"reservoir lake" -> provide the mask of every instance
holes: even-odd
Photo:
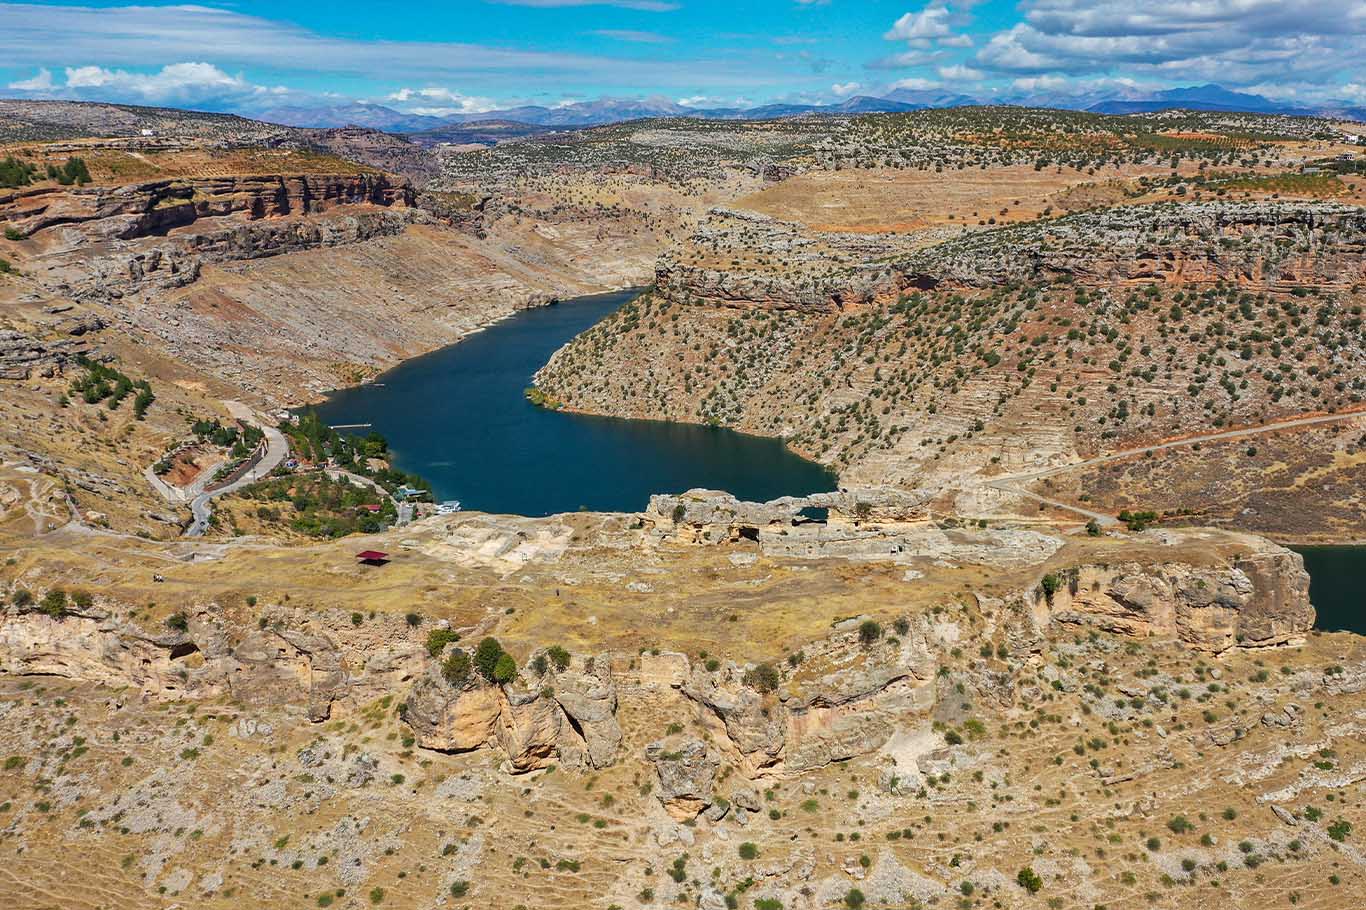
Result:
[[[727,491],[744,500],[756,501],[835,490],[835,476],[821,466],[791,453],[781,442],[721,428],[650,420],[631,420],[556,412],[531,405],[523,395],[534,374],[559,348],[633,298],[637,292],[622,292],[575,299],[518,313],[452,345],[404,363],[368,384],[337,391],[315,409],[328,425],[370,424],[389,441],[395,466],[430,480],[437,500],[459,499],[466,510],[537,516],[580,510],[628,512],[643,510],[653,493],[677,493],[700,487]],[[370,429],[347,430],[364,435]]]

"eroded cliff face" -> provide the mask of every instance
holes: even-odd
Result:
[[[0,199],[0,216],[14,229],[31,238],[58,226],[72,232],[61,238],[41,238],[51,245],[110,240],[131,240],[186,227],[201,219],[236,216],[250,220],[322,213],[342,205],[408,206],[415,200],[412,185],[383,173],[355,173],[182,178],[123,185],[18,191]]]
[[[1309,578],[1300,555],[1284,548],[1269,545],[1217,566],[1194,566],[1175,562],[1156,567],[1133,564],[1082,565],[1053,574],[1034,596],[1034,610],[1041,619],[1068,624],[1092,625],[1113,632],[1142,637],[1173,637],[1195,650],[1220,653],[1236,646],[1263,647],[1300,642],[1314,624],[1315,613],[1309,599]]]
[[[421,747],[446,752],[465,752],[491,745],[504,753],[513,772],[537,770],[556,763],[573,769],[602,768],[615,762],[623,735],[616,718],[617,696],[610,655],[605,654],[576,660],[563,671],[550,667],[534,688],[489,683],[475,676],[457,685],[446,679],[434,662],[413,687],[404,705],[405,717]]]
[[[1366,210],[1336,203],[1289,202],[1230,203],[1224,202],[1122,207],[998,229],[966,232],[954,237],[822,233],[754,214],[717,209],[692,239],[692,248],[713,251],[709,257],[665,255],[656,269],[656,288],[667,301],[697,305],[823,314],[895,302],[902,294],[934,288],[981,289],[1017,282],[1067,280],[1090,286],[1154,281],[1175,284],[1236,283],[1247,288],[1282,290],[1304,285],[1345,289],[1361,283],[1366,273]],[[776,253],[784,268],[774,270],[768,257]]]
[[[91,604],[55,617],[28,607],[0,613],[0,674],[57,676],[140,693],[151,700],[228,698],[247,705],[294,705],[315,722],[359,712],[384,697],[402,699],[401,714],[421,748],[453,753],[490,749],[513,774],[556,766],[584,770],[605,768],[619,762],[626,740],[619,709],[624,698],[634,718],[662,715],[687,721],[708,740],[700,750],[674,732],[645,749],[658,774],[660,802],[678,820],[725,809],[713,783],[718,768],[729,767],[746,779],[791,777],[859,756],[884,753],[890,774],[906,782],[919,776],[922,753],[904,741],[936,720],[959,724],[971,714],[1015,705],[1034,653],[1048,650],[1061,634],[1081,624],[1128,636],[1173,641],[1206,653],[1296,644],[1315,620],[1301,557],[1267,542],[1241,537],[1239,546],[1198,559],[1087,561],[1053,567],[1027,588],[1002,598],[980,594],[972,611],[956,603],[901,618],[885,628],[861,616],[838,620],[827,636],[806,643],[792,659],[773,665],[691,658],[681,653],[575,655],[560,665],[531,656],[521,673],[505,685],[487,682],[473,672],[452,682],[441,670],[454,644],[433,658],[417,633],[397,616],[355,625],[347,615],[268,608],[258,617],[244,617],[211,604],[187,609],[153,632],[126,618],[115,604]],[[988,659],[965,663],[956,656],[981,646]],[[954,559],[979,558],[960,548]]]
[[[149,631],[101,606],[77,609],[57,618],[40,611],[8,610],[0,614],[0,672],[15,675],[53,675],[116,688],[131,688],[152,700],[204,699],[227,696],[246,704],[294,704],[304,707],[312,720],[327,720],[335,702],[344,701],[351,709],[387,693],[411,679],[420,649],[414,644],[348,641],[342,646],[325,625],[284,611],[255,629],[240,628],[220,609],[212,605],[185,611],[183,627]]]
[[[804,667],[787,668],[787,678],[774,686],[757,678],[754,669],[731,665],[716,671],[695,665],[679,691],[697,706],[699,714],[730,760],[748,776],[796,774],[877,750],[888,741],[899,726],[926,715],[935,706],[934,674],[938,664],[920,627],[892,647],[868,648],[851,629],[804,649]],[[772,668],[780,678],[786,671]]]

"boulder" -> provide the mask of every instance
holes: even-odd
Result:
[[[721,759],[703,742],[693,738],[680,743],[667,740],[656,741],[646,747],[644,757],[654,765],[656,776],[655,795],[671,817],[681,822],[693,819],[714,802],[714,786]]]

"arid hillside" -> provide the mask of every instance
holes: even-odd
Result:
[[[1191,514],[1290,537],[1361,537],[1360,509],[1354,493],[1366,422],[1357,418],[1366,390],[1362,305],[1366,302],[1366,187],[1360,158],[1331,141],[1221,135],[1212,123],[1199,136],[1171,137],[1061,131],[1054,147],[1019,134],[956,177],[940,162],[915,160],[903,169],[809,171],[711,213],[685,245],[661,259],[653,292],[575,341],[538,374],[538,385],[552,405],[589,412],[713,423],[784,438],[795,450],[835,467],[846,484],[938,489],[943,510],[969,517],[1035,514],[1041,490],[1049,499],[1113,514],[1123,509]],[[1168,472],[1106,469],[1111,479],[1093,493],[1059,469],[1120,453],[1184,439],[1180,486],[1136,482]],[[1201,471],[1201,437],[1242,430],[1221,451],[1244,450],[1247,475],[1230,489],[1226,456]],[[1260,425],[1337,416],[1267,437],[1263,449],[1286,448],[1287,460],[1257,456]],[[1172,149],[1170,163],[1147,156],[1157,147]],[[1307,495],[1315,507],[1294,509]]]
[[[1359,634],[1319,631],[1303,556],[1262,537],[1363,537],[1366,234],[1360,161],[1336,124],[1295,118],[1179,114],[1120,117],[996,108],[755,122],[654,121],[521,138],[486,149],[424,148],[368,131],[309,133],[229,118],[122,106],[0,103],[0,275],[0,908],[207,908],[725,910],[1354,907],[1366,889],[1366,646]],[[409,493],[385,441],[278,413],[529,307],[572,295],[654,282],[654,288],[558,352],[536,379],[546,407],[721,424],[776,437],[838,469],[842,490],[751,504],[719,490],[662,491],[638,514],[573,513],[537,518],[435,510],[403,524]]]
[[[363,381],[405,359],[433,350],[521,309],[571,297],[648,283],[661,250],[690,231],[704,207],[747,191],[739,179],[697,195],[643,175],[533,177],[513,187],[491,180],[472,186],[428,180],[439,172],[435,155],[398,139],[360,130],[304,131],[209,115],[113,106],[5,103],[14,142],[0,148],[7,188],[0,189],[0,375],[5,377],[3,448],[7,461],[32,466],[48,479],[60,513],[88,514],[113,527],[159,536],[178,532],[186,504],[165,501],[145,474],[170,453],[196,445],[187,428],[197,419],[228,418],[225,400],[263,411],[313,401],[330,389]],[[90,375],[84,361],[108,365],[131,383],[146,383],[154,402],[133,415],[120,395],[83,401],[70,388]]]

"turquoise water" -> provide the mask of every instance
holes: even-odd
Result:
[[[633,292],[583,298],[523,312],[446,348],[402,364],[369,385],[338,391],[316,409],[329,425],[369,424],[388,439],[397,467],[429,479],[438,499],[459,499],[467,510],[536,516],[586,509],[597,511],[640,511],[653,493],[675,493],[698,487],[726,490],[743,499],[755,501],[834,490],[834,477],[820,466],[792,454],[780,442],[723,429],[659,421],[629,420],[559,413],[532,406],[523,397],[533,375],[557,349],[632,298]]]
[[[1311,600],[1317,612],[1316,627],[1327,631],[1344,630],[1366,635],[1366,546],[1323,546],[1295,548],[1303,555],[1306,567],[1311,577]]]

